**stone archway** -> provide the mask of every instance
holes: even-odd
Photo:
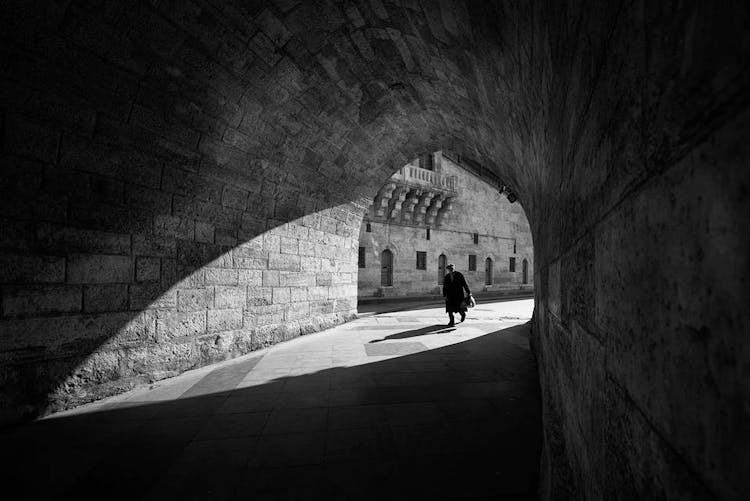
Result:
[[[742,41],[749,8],[739,1],[727,9],[713,4],[648,5],[467,2],[229,2],[182,9],[170,3],[87,5],[72,3],[11,4],[2,20],[7,48],[4,60],[2,216],[2,310],[0,343],[3,422],[77,403],[264,346],[351,318],[356,312],[356,236],[368,198],[396,168],[422,152],[445,147],[482,163],[507,185],[523,204],[534,235],[535,320],[533,345],[539,361],[545,419],[544,494],[546,498],[675,496],[702,491],[724,498],[740,497],[750,458],[741,437],[748,434],[740,399],[748,391],[742,364],[748,319],[743,292],[747,277],[747,134],[748,47]]]

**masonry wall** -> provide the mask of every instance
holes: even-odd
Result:
[[[551,167],[533,217],[538,292],[534,320],[534,348],[538,358],[543,396],[545,446],[542,461],[543,499],[742,499],[750,484],[747,401],[750,385],[747,330],[750,320],[747,308],[748,248],[747,224],[750,213],[748,155],[748,68],[734,65],[747,53],[746,34],[738,37],[738,19],[748,20],[748,10],[737,6],[716,8],[697,2],[675,8],[644,2],[642,9],[628,9],[611,19],[611,39],[603,46],[558,54],[558,64],[576,74],[562,96],[553,90],[546,103],[573,103],[567,135],[557,136],[539,119],[532,136],[546,141]],[[559,150],[570,157],[557,163]],[[589,27],[600,24],[591,17]]]
[[[205,364],[235,356],[345,321],[356,312],[356,234],[362,211],[346,204],[286,222],[271,218],[258,219],[249,207],[257,202],[254,187],[221,178],[231,171],[194,163],[168,167],[142,152],[145,161],[155,161],[142,169],[149,174],[135,179],[113,161],[124,152],[92,141],[79,141],[68,157],[65,147],[74,135],[38,128],[38,123],[14,116],[9,126],[24,130],[24,138],[60,141],[61,156],[40,158],[36,151],[25,151],[6,138],[3,208],[15,218],[3,220],[0,278],[2,283],[1,358],[2,405],[9,420],[21,413],[39,412],[35,405],[44,405],[44,412],[76,405]],[[203,183],[213,189],[203,197],[194,197],[186,183]],[[20,409],[11,407],[17,401],[28,402]],[[217,177],[209,177],[208,169],[216,169]]]
[[[746,113],[726,124],[665,171],[653,174],[590,230],[583,233],[538,274],[541,289],[535,313],[535,344],[543,383],[546,420],[543,468],[547,469],[544,491],[549,498],[587,496],[610,499],[631,499],[644,493],[656,499],[741,499],[748,482],[746,424],[738,407],[748,390],[748,347],[744,340],[748,312],[736,302],[746,297],[747,254],[739,251],[749,243],[736,217],[748,208],[743,186],[748,186],[747,149],[742,139],[750,130],[750,116]]]
[[[22,42],[9,43],[2,51],[2,172],[0,186],[0,424],[73,406],[190,369],[245,353],[351,319],[356,313],[356,249],[363,204],[324,196],[314,198],[278,178],[279,162],[247,156],[253,144],[248,135],[257,125],[252,110],[240,108],[241,91],[225,85],[218,88],[198,81],[212,63],[197,60],[201,52],[184,44],[173,27],[156,12],[142,6],[128,14],[124,4],[111,13],[95,9],[84,15],[85,5],[20,9],[8,30]],[[164,83],[172,70],[158,56],[139,54],[139,33],[154,45],[159,36],[165,52],[181,45],[182,74],[173,88]],[[26,45],[39,29],[58,32],[42,45]],[[112,23],[131,33],[119,37]],[[139,25],[142,18],[156,24]]]
[[[448,264],[452,262],[465,277],[471,291],[533,290],[533,249],[531,231],[522,207],[518,202],[511,204],[505,196],[498,193],[498,189],[483,179],[467,171],[440,154],[436,154],[435,170],[447,176],[456,176],[457,196],[452,199],[452,209],[439,225],[431,227],[430,240],[426,240],[426,227],[403,225],[374,220],[370,221],[371,232],[367,232],[364,221],[359,234],[359,245],[366,248],[365,267],[358,270],[358,291],[360,297],[392,295],[442,294],[439,282],[439,256],[444,253]],[[381,283],[381,255],[386,248],[392,252],[394,257],[393,286],[383,287]],[[416,270],[416,251],[427,252],[426,270]],[[485,285],[485,261],[489,257],[493,262],[492,285]],[[528,283],[523,283],[522,262],[525,258],[528,263]],[[469,255],[476,255],[476,271],[469,271],[468,267]],[[515,271],[511,272],[509,266],[511,256],[516,259]],[[473,233],[479,234],[479,244],[474,244]]]
[[[746,2],[494,2],[486,1],[228,2],[59,2],[11,0],[0,14],[1,232],[0,405],[5,421],[82,401],[271,342],[350,317],[354,312],[357,234],[368,199],[397,167],[425,152],[446,148],[490,168],[519,195],[534,237],[535,290],[534,349],[539,362],[544,424],[541,493],[543,499],[743,499],[750,488],[748,324],[748,107],[750,103],[750,9]]]

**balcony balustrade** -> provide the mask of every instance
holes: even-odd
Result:
[[[379,191],[370,207],[369,217],[374,220],[385,220],[401,224],[439,226],[444,220],[451,208],[451,201],[457,194],[457,177],[444,175],[437,172],[410,165],[406,165],[394,174],[389,180]]]
[[[421,187],[428,187],[443,191],[456,192],[456,176],[448,176],[430,170],[424,169],[411,165],[407,165],[400,169],[397,173],[392,176],[393,180],[401,181],[408,184],[417,185]]]

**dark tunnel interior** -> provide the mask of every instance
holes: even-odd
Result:
[[[533,235],[535,307],[530,337],[539,384],[541,433],[534,495],[542,499],[742,499],[750,484],[750,350],[747,307],[750,158],[750,7],[744,2],[607,2],[375,0],[10,1],[0,11],[0,298],[0,425],[55,429],[54,421],[27,421],[342,324],[357,317],[357,241],[364,211],[385,179],[421,153],[447,149],[478,162],[509,187],[523,206]],[[93,472],[121,467],[104,461]],[[161,413],[160,404],[143,411]],[[478,454],[476,468],[489,456]]]

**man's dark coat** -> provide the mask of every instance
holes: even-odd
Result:
[[[443,295],[446,301],[446,312],[457,312],[466,311],[466,308],[461,308],[461,301],[471,293],[463,275],[459,272],[454,271],[452,279],[450,273],[446,274],[443,281]],[[464,296],[464,290],[466,293]]]

